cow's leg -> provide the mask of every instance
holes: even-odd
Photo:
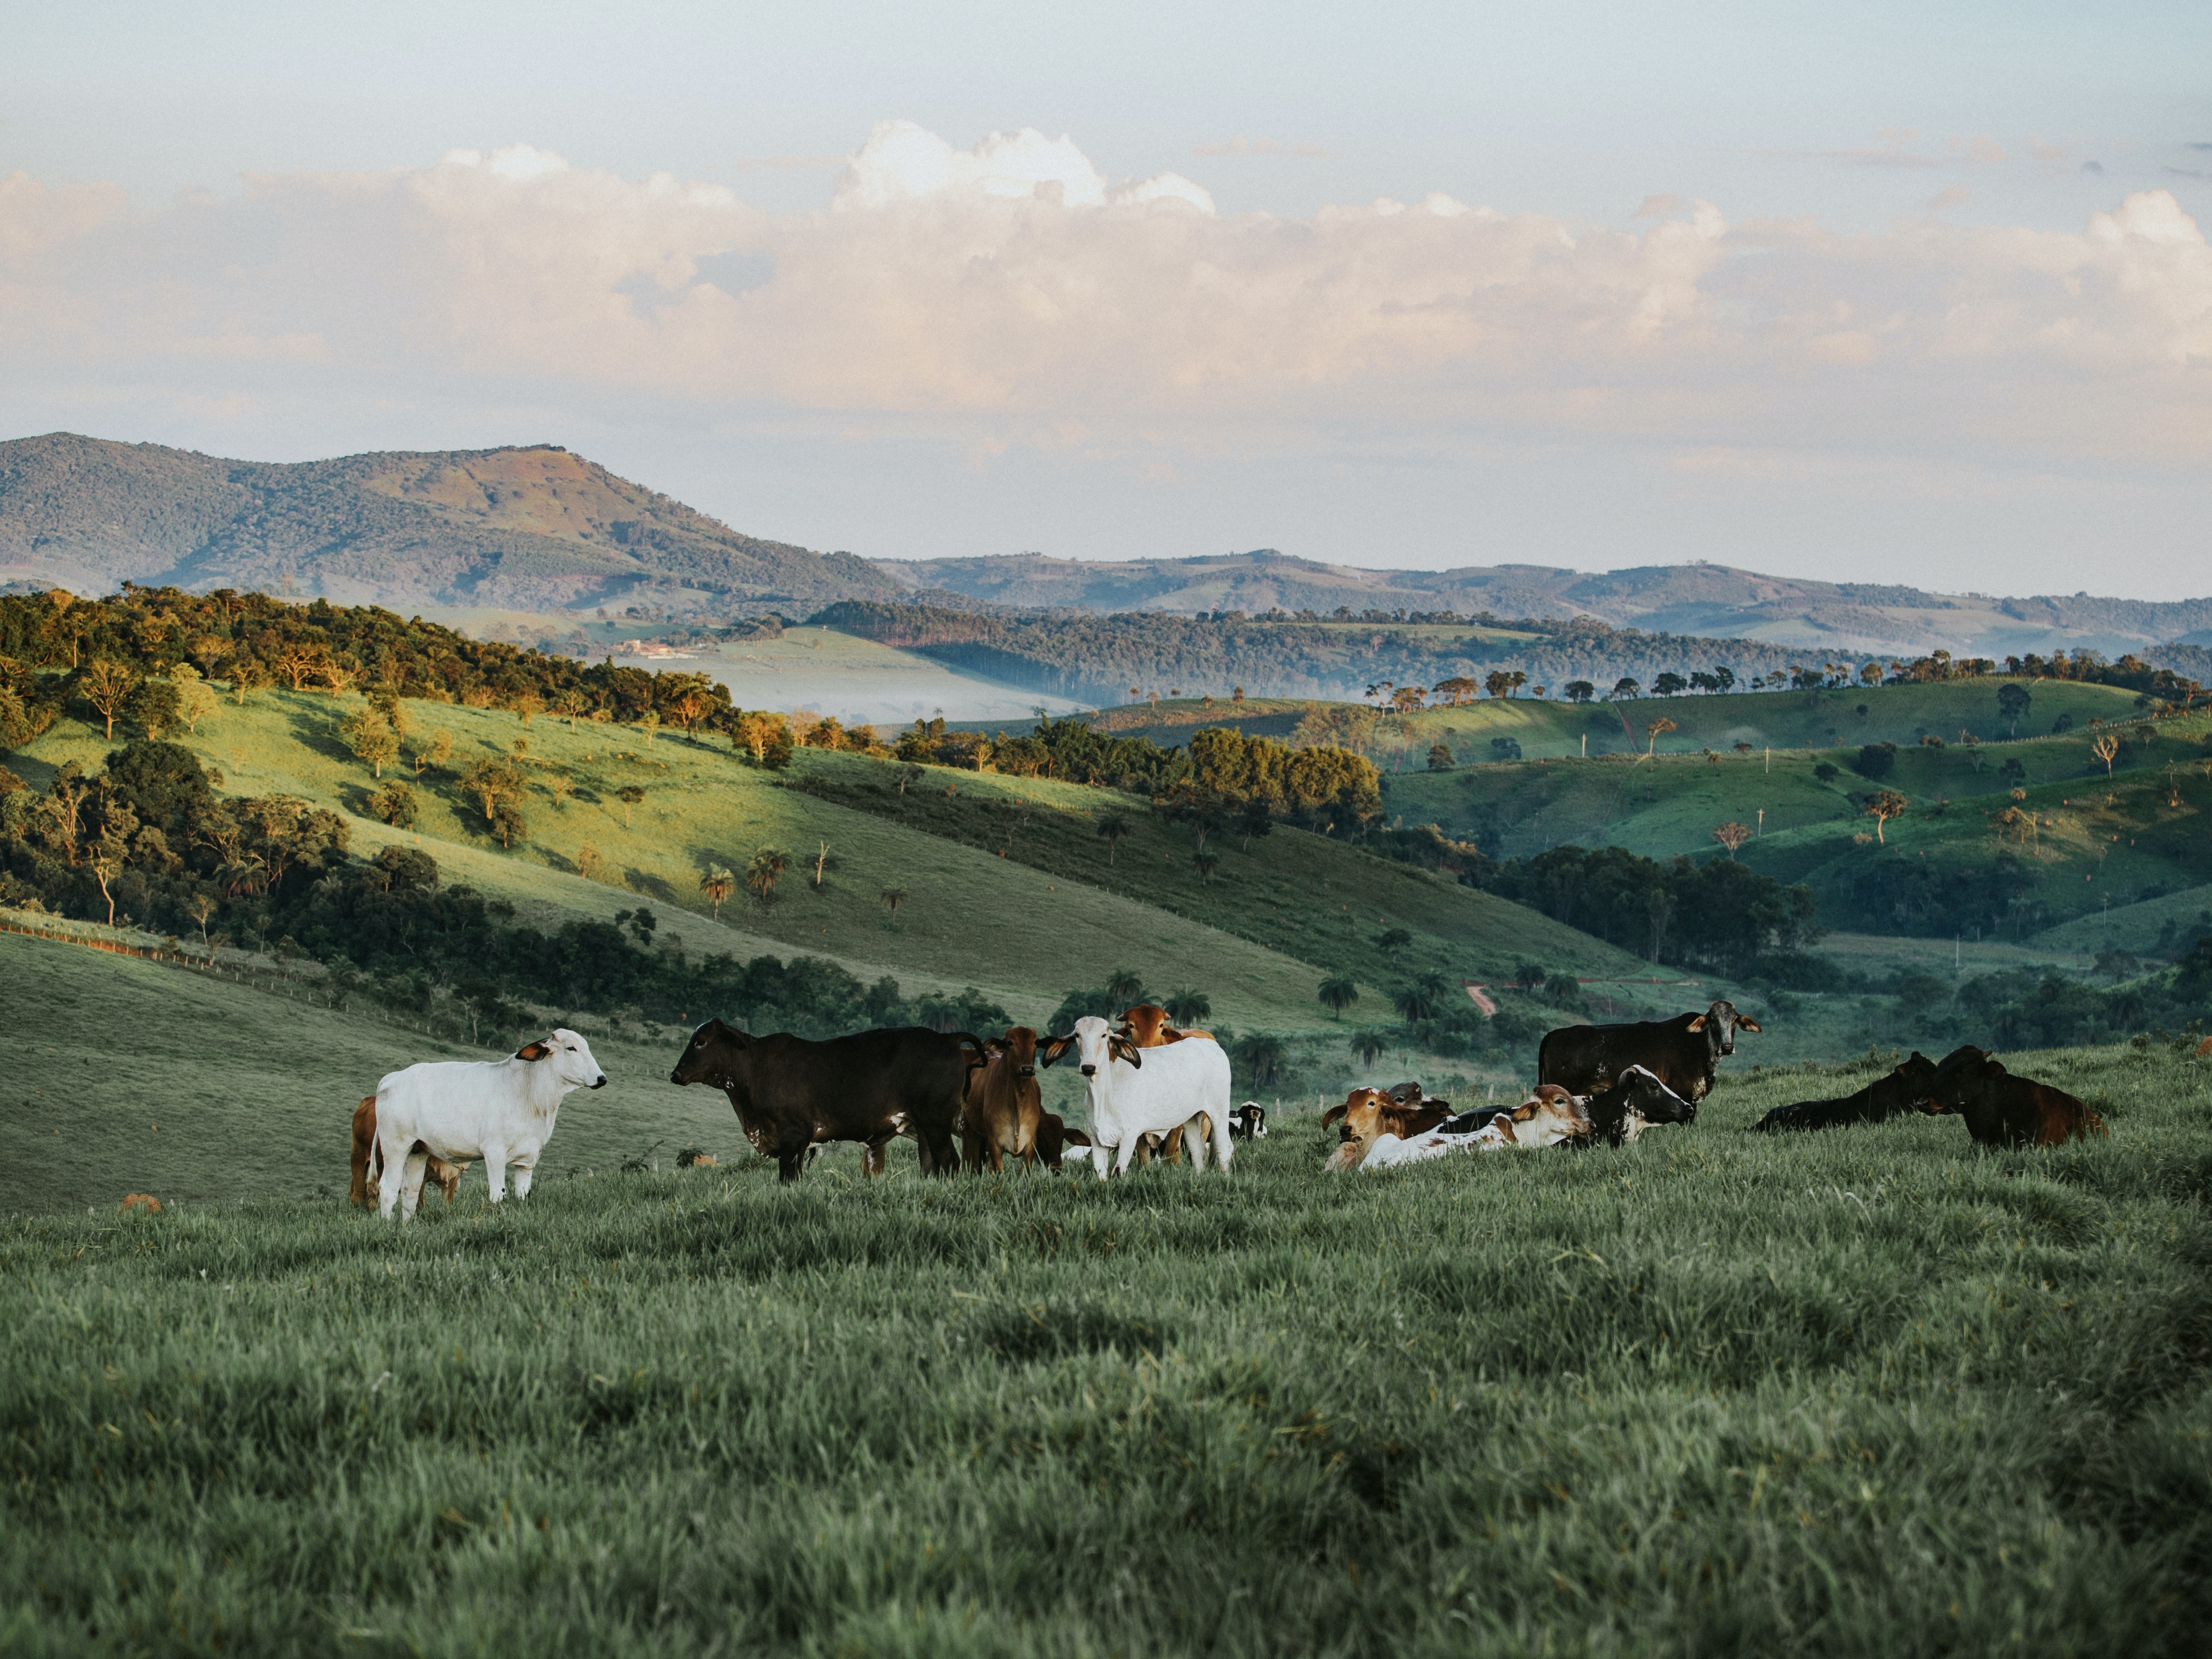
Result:
[[[413,1218],[419,1206],[428,1161],[428,1151],[410,1149],[406,1155],[400,1179],[401,1216],[403,1220]],[[386,1179],[390,1179],[389,1164]]]
[[[925,1126],[920,1130],[919,1143],[927,1150],[929,1156],[926,1162],[926,1173],[949,1177],[957,1171],[960,1158],[948,1128],[934,1126]]]
[[[1230,1170],[1232,1155],[1231,1138],[1228,1114],[1210,1115],[1213,1132],[1212,1144],[1216,1166],[1224,1174]]]
[[[380,1218],[390,1219],[401,1197],[406,1155],[404,1147],[386,1135],[380,1128],[377,1149],[381,1170],[374,1172]]]
[[[810,1141],[802,1129],[797,1135],[787,1135],[778,1142],[777,1153],[780,1182],[787,1184],[795,1182],[799,1179],[807,1161]]]
[[[487,1145],[483,1148],[487,1171],[489,1202],[495,1206],[502,1201],[505,1191],[507,1150],[504,1146]]]
[[[1114,1171],[1116,1175],[1126,1176],[1135,1155],[1136,1150],[1144,1139],[1140,1134],[1129,1133],[1125,1135],[1120,1146]]]
[[[884,1174],[886,1164],[888,1137],[872,1139],[864,1145],[863,1171],[867,1177],[879,1176]]]
[[[514,1195],[518,1200],[526,1199],[532,1183],[538,1153],[533,1152],[516,1160],[514,1180]]]

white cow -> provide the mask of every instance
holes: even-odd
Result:
[[[1179,1131],[1203,1113],[1211,1121],[1212,1150],[1219,1167],[1225,1172],[1232,1160],[1229,1107],[1231,1076],[1229,1059],[1216,1042],[1190,1041],[1139,1051],[1126,1039],[1115,1036],[1105,1020],[1091,1015],[1074,1023],[1080,1069],[1086,1081],[1089,1132],[1096,1148],[1091,1161],[1102,1180],[1107,1174],[1104,1149],[1118,1147],[1115,1172],[1126,1173],[1144,1134]],[[1190,1134],[1194,1168],[1204,1168],[1205,1143]]]
[[[551,1136],[561,1101],[575,1089],[604,1087],[606,1079],[582,1036],[563,1028],[497,1062],[426,1062],[387,1074],[380,1081],[376,1099],[376,1148],[380,1168],[404,1167],[401,1178],[380,1182],[380,1215],[388,1218],[399,1202],[403,1221],[416,1211],[428,1154],[455,1163],[481,1158],[486,1164],[490,1203],[501,1203],[507,1165],[515,1166],[515,1196],[526,1197],[538,1158]]]

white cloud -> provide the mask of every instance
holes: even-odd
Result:
[[[824,210],[769,215],[719,185],[584,169],[523,143],[385,173],[256,178],[240,196],[130,214],[117,191],[0,179],[0,371],[53,385],[109,375],[196,399],[353,386],[389,398],[503,398],[521,386],[547,408],[591,407],[615,394],[639,407],[937,428],[982,454],[1010,442],[1133,453],[1171,467],[1179,453],[1370,441],[1450,444],[1474,433],[1571,446],[1601,438],[1735,455],[1769,444],[2065,462],[2114,454],[2212,460],[2212,250],[2169,192],[2130,195],[2069,234],[1916,220],[1875,236],[1844,236],[1802,220],[1730,223],[1712,203],[1650,197],[1634,233],[1430,197],[1323,209],[1306,217],[1218,214],[1204,188],[1176,174],[1115,184],[1067,137],[997,133],[963,151],[910,122],[884,122],[845,165]]]

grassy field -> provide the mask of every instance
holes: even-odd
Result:
[[[321,1200],[0,1220],[0,1650],[21,1653],[476,1652],[1143,1653],[2202,1654],[2212,1604],[2202,1563],[2212,1542],[2212,1068],[2153,1049],[2014,1057],[2099,1103],[2112,1138],[2045,1152],[1979,1153],[1954,1120],[1766,1141],[1745,1128],[1768,1105],[1852,1086],[1865,1072],[1730,1073],[1698,1121],[1620,1152],[1468,1158],[1377,1178],[1325,1176],[1311,1127],[1251,1146],[1225,1179],[1158,1170],[1114,1185],[1044,1178],[776,1184],[759,1168],[544,1181],[526,1205],[435,1206],[404,1231]]]

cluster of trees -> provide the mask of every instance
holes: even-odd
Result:
[[[223,679],[237,697],[272,684],[295,690],[373,690],[407,698],[634,724],[649,720],[693,732],[729,731],[741,717],[725,690],[699,672],[653,672],[607,661],[593,665],[495,641],[471,640],[450,629],[374,607],[337,607],[319,599],[306,606],[227,590],[204,595],[129,586],[111,599],[78,599],[59,589],[29,596],[0,596],[0,750],[21,745],[70,707],[104,720],[112,737],[118,719],[154,734],[189,720],[207,680]]]
[[[511,907],[441,881],[435,860],[417,848],[387,847],[370,860],[354,855],[347,821],[291,797],[225,798],[189,750],[142,739],[114,751],[96,775],[66,763],[44,793],[0,773],[0,902],[298,955],[330,963],[344,983],[399,1007],[424,1012],[451,1003],[501,1030],[524,1020],[516,1002],[682,1024],[717,1012],[762,1028],[823,1036],[877,1024],[923,1024],[944,1030],[1002,1030],[1007,1014],[977,991],[906,998],[890,976],[867,986],[836,964],[810,957],[688,958],[679,941],[658,939],[652,910],[619,913],[614,923],[574,920],[548,932],[514,923]]]

